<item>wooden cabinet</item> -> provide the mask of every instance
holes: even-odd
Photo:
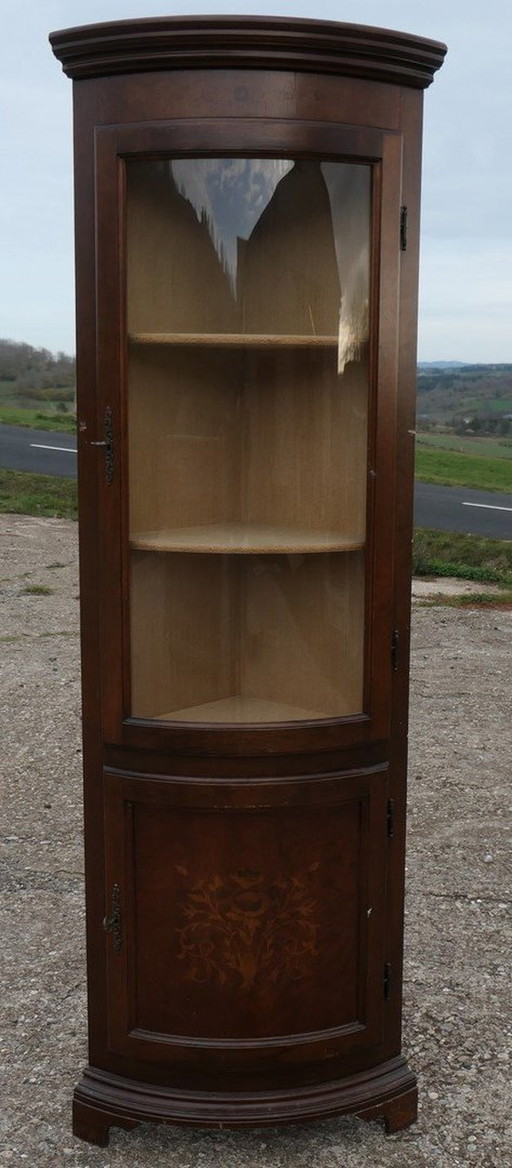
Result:
[[[106,1142],[109,1127],[151,1120],[218,1125],[275,1123],[348,1112],[384,1120],[391,1131],[415,1119],[416,1081],[400,1052],[401,969],[419,170],[422,92],[443,60],[444,46],[397,33],[310,21],[212,17],[164,19],[94,26],[52,34],[52,46],[75,85],[79,428],[90,1064],[75,1091],[74,1131],[92,1142]]]

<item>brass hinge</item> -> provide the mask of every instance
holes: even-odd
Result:
[[[111,900],[112,906],[112,911],[111,916],[104,917],[103,922],[103,927],[106,933],[112,934],[114,952],[119,953],[121,949],[122,938],[121,923],[120,890],[118,885],[114,884],[112,891],[112,896]]]
[[[389,1001],[391,994],[391,963],[387,962],[384,967],[384,997],[385,1001]]]
[[[391,658],[393,672],[398,670],[398,668],[399,633],[398,630],[394,629],[392,634],[391,645]]]
[[[393,838],[394,834],[395,803],[393,799],[389,799],[387,807],[387,834],[389,838]]]
[[[400,248],[403,252],[407,250],[408,236],[408,210],[407,206],[402,206],[400,210]]]
[[[89,445],[97,447],[103,447],[105,451],[105,475],[107,483],[111,484],[113,480],[114,468],[114,452],[113,429],[113,420],[112,409],[108,406],[105,411],[104,418],[104,440],[92,441]]]

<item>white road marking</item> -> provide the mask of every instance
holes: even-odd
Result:
[[[464,502],[463,500],[462,505],[466,506],[503,511],[512,512],[512,507],[486,504],[470,502]]]
[[[56,451],[67,452],[76,454],[78,451],[74,448],[65,448],[42,444],[31,443],[30,445],[32,448],[47,449],[52,451]]]

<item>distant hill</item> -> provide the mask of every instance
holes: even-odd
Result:
[[[459,432],[507,435],[512,432],[512,364],[497,364],[475,365],[461,363],[419,364],[417,381],[418,393],[417,412],[419,428],[435,424],[447,425]]]
[[[54,354],[45,349],[37,349],[26,343],[0,338],[0,382],[11,383],[12,391],[34,389],[38,391],[49,389],[73,387],[75,383],[75,358],[61,352]]]
[[[419,370],[434,369],[443,369],[460,368],[464,367],[467,363],[457,360],[451,361],[441,361],[419,362],[418,367]]]

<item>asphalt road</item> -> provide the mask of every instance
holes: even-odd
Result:
[[[0,466],[6,469],[21,470],[37,473],[69,477],[76,477],[76,438],[74,434],[31,429],[0,424]]]
[[[415,489],[415,525],[503,539],[512,539],[512,494],[502,494],[433,485],[417,482]],[[74,435],[0,425],[0,467],[76,478],[76,441]]]
[[[452,531],[512,541],[512,494],[479,491],[458,487],[439,486],[416,481],[415,488],[415,526]]]

